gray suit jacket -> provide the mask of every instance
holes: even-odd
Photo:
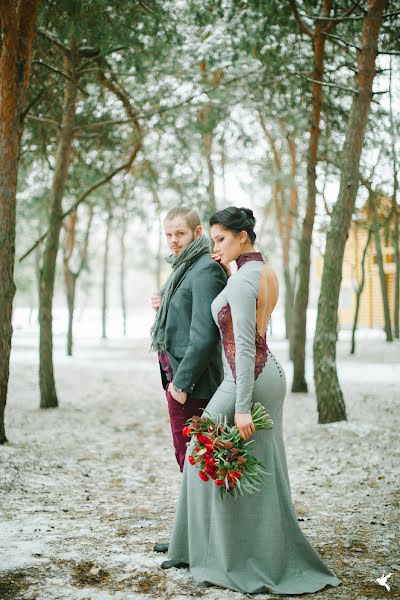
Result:
[[[223,378],[219,331],[214,322],[211,311],[211,303],[226,285],[227,277],[221,266],[212,259],[208,254],[204,254],[188,269],[173,294],[168,309],[165,334],[166,349],[173,371],[173,381],[177,387],[186,391],[194,398],[203,399],[209,399],[213,395]]]

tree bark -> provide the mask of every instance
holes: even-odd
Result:
[[[125,282],[126,280],[126,238],[127,222],[126,207],[126,203],[125,203],[120,236],[120,288],[121,306],[123,321],[123,335],[126,336],[127,332],[127,321],[126,298]]]
[[[208,132],[202,134],[202,143],[204,156],[206,160],[207,168],[208,179],[207,183],[208,203],[208,213],[211,215],[217,211],[215,191],[215,177],[214,166],[212,160],[212,152],[213,136],[213,132]]]
[[[316,185],[319,141],[320,135],[320,122],[323,99],[323,86],[318,83],[323,81],[325,48],[325,38],[323,34],[325,27],[323,21],[317,21],[313,35],[313,80],[311,92],[312,96],[311,122],[310,135],[307,157],[307,199],[306,210],[299,247],[298,283],[294,303],[294,317],[292,343],[293,366],[294,370],[292,386],[292,392],[307,392],[308,388],[305,376],[305,356],[307,311],[309,296],[309,287],[312,237],[315,215],[317,190]],[[331,2],[324,1],[321,11],[321,16],[325,17],[329,16]]]
[[[400,313],[400,275],[399,220],[399,208],[397,202],[398,182],[396,146],[396,132],[393,115],[392,71],[392,59],[390,62],[390,71],[389,88],[391,141],[393,173],[393,191],[392,202],[393,220],[392,241],[394,249],[395,275],[395,288],[394,311],[394,338],[400,339],[399,321]]]
[[[78,82],[75,69],[77,52],[76,41],[72,39],[69,52],[64,57],[64,71],[69,74],[64,85],[64,97],[61,127],[56,154],[55,167],[49,201],[49,227],[42,259],[40,283],[40,304],[39,308],[40,340],[39,376],[40,388],[40,408],[46,408],[58,407],[58,403],[53,370],[53,352],[52,311],[55,274],[61,224],[62,204],[68,173],[72,145],[74,134],[74,124],[78,86]]]
[[[67,343],[67,355],[72,357],[73,353],[73,325],[75,302],[76,278],[75,274],[69,270],[68,265],[68,261],[64,258],[63,264],[64,278],[66,292],[68,312],[68,320]]]
[[[400,242],[399,229],[399,209],[397,205],[396,198],[394,204],[395,213],[394,218],[393,232],[392,234],[394,250],[395,269],[395,291],[394,314],[394,332],[395,338],[399,339],[400,336],[399,331],[400,303],[400,250],[399,246]]]
[[[276,140],[267,127],[263,115],[259,111],[259,118],[263,131],[272,149],[275,180],[272,194],[281,245],[285,287],[285,332],[290,344],[290,355],[292,359],[292,346],[291,342],[292,338],[293,313],[294,291],[290,265],[290,250],[293,226],[293,216],[297,210],[297,200],[298,198],[295,180],[297,164],[296,163],[296,150],[294,138],[288,139],[289,151],[291,167],[290,200],[289,205],[287,201],[286,191],[282,183],[282,163],[281,154],[277,147]],[[281,120],[281,126],[282,138],[286,137],[284,124]]]
[[[341,155],[341,170],[339,196],[333,210],[330,228],[327,235],[325,255],[314,342],[314,375],[317,395],[319,419],[319,423],[327,423],[346,419],[346,410],[336,368],[336,333],[338,318],[338,304],[342,275],[343,256],[359,183],[359,165],[365,134],[371,98],[378,44],[378,40],[385,0],[369,0],[367,12],[363,20],[361,50],[358,57],[358,73],[356,79],[357,92],[353,98],[345,140]]]
[[[14,274],[16,219],[16,195],[20,144],[23,122],[22,116],[25,105],[31,71],[33,45],[35,37],[37,18],[40,0],[29,0],[17,3],[11,0],[3,0],[0,5],[0,24],[2,31],[2,39],[0,47],[0,216],[0,392],[0,445],[7,441],[4,422],[9,376],[9,368],[12,334],[12,310],[15,291]]]
[[[354,317],[352,331],[351,345],[350,354],[355,354],[355,335],[357,327],[361,296],[364,288],[365,280],[365,263],[367,252],[371,238],[372,234],[371,228],[369,228],[368,233],[367,240],[363,252],[361,264],[362,275],[361,276],[361,280],[357,287],[356,294],[356,304]]]
[[[102,338],[106,340],[107,334],[106,330],[107,322],[108,296],[108,271],[109,263],[108,259],[109,253],[109,243],[111,231],[112,219],[112,214],[111,209],[112,208],[108,207],[108,211],[106,232],[104,253],[103,268],[102,296]]]
[[[63,269],[68,311],[67,351],[68,357],[73,355],[73,327],[75,307],[76,291],[76,287],[77,281],[87,261],[89,238],[93,214],[93,208],[91,205],[87,225],[80,253],[80,265],[74,272],[69,264],[76,248],[77,209],[70,215],[66,222],[66,227],[67,231],[64,243]]]
[[[156,267],[155,274],[157,294],[161,287],[161,273],[162,257],[161,259],[162,251],[162,246],[164,231],[163,226],[163,222],[161,212],[162,210],[160,198],[157,189],[152,185],[152,191],[154,204],[156,209],[156,213],[158,218],[158,244],[156,256]]]
[[[378,224],[374,224],[374,235],[377,261],[381,288],[384,317],[386,339],[389,343],[393,341],[391,322],[390,314],[388,293],[384,268],[384,263],[381,243],[380,228]]]

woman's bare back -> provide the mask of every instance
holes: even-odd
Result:
[[[263,337],[270,317],[277,303],[279,295],[279,283],[275,272],[268,264],[264,264],[261,270],[260,277],[258,298],[257,299],[257,305],[256,324],[259,335]]]

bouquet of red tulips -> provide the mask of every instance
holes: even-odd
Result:
[[[236,426],[229,426],[226,417],[220,417],[215,420],[204,415],[192,417],[182,431],[184,437],[191,435],[193,448],[188,457],[189,463],[199,469],[199,477],[205,482],[213,480],[215,485],[220,487],[222,498],[226,494],[233,494],[236,500],[238,494],[243,495],[243,491],[250,493],[257,492],[266,472],[264,466],[253,454],[250,449],[251,439],[247,442],[243,441]],[[255,403],[252,408],[252,416],[254,424],[256,430],[266,430],[272,428],[273,422],[260,403]]]

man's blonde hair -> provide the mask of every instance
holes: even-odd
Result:
[[[200,218],[198,212],[194,209],[187,206],[179,206],[171,209],[167,214],[164,221],[169,221],[182,216],[185,220],[187,224],[193,232],[200,224]]]

